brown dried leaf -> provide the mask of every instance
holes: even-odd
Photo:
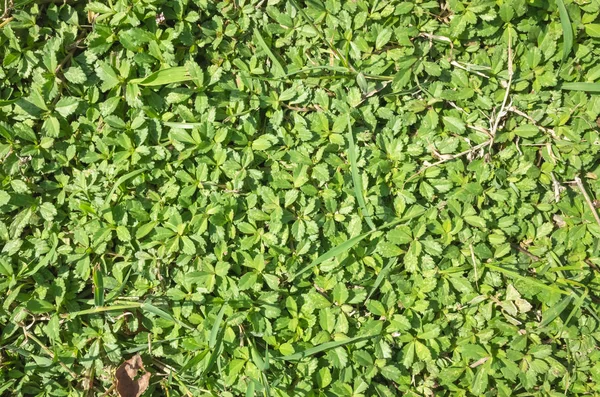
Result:
[[[120,397],[140,397],[148,387],[151,375],[149,372],[146,372],[140,355],[136,354],[135,356],[123,362],[117,369],[115,374],[116,382],[116,389]],[[138,371],[143,371],[142,375],[138,377]]]

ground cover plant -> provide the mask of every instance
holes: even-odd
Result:
[[[57,1],[5,0],[0,17],[0,376],[0,396],[444,396],[580,396],[600,394],[600,317],[600,220],[597,211],[600,195],[600,0],[306,0],[171,0]]]

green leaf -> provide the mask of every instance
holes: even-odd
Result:
[[[460,119],[456,117],[450,116],[444,116],[443,119],[444,124],[448,130],[455,133],[460,134],[464,133],[466,130],[466,126],[464,122]]]
[[[194,123],[174,122],[162,122],[162,124],[168,127],[174,128],[187,129],[191,129],[189,130],[196,128],[201,127],[203,123]]]
[[[539,133],[539,128],[534,125],[528,124],[524,124],[526,125],[517,126],[519,127],[515,128],[514,133],[519,136],[526,138],[534,137],[535,136]]]
[[[66,117],[74,113],[77,108],[79,104],[79,99],[72,97],[63,97],[55,104],[55,109],[61,116]]]
[[[381,369],[381,373],[385,378],[395,382],[400,382],[402,377],[402,372],[396,367],[391,365],[387,365]]]
[[[121,81],[117,75],[114,70],[108,63],[104,62],[98,62],[96,72],[98,76],[103,82],[100,88],[103,92],[111,89],[119,85]]]
[[[27,304],[27,309],[31,312],[35,314],[45,313],[50,312],[55,310],[55,307],[50,302],[40,299],[33,299],[35,300],[30,300]]]
[[[484,228],[486,227],[486,221],[482,218],[478,216],[472,215],[468,215],[470,216],[465,216],[464,219],[469,225],[477,227]]]
[[[10,201],[10,194],[3,190],[0,190],[0,207],[6,204]]]
[[[600,38],[600,24],[586,24],[585,26],[585,30],[588,35],[592,37],[599,38]]]
[[[480,366],[477,370],[471,388],[471,392],[475,395],[483,395],[488,388],[488,376],[487,371],[485,366]]]
[[[375,46],[377,50],[381,49],[388,43],[391,38],[392,34],[392,30],[389,28],[383,28],[378,34],[376,40],[376,44]]]

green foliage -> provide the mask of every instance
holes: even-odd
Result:
[[[600,221],[595,209],[600,192],[600,65],[600,0],[407,1],[391,0],[250,0],[38,1],[14,0],[0,17],[0,295],[0,394],[15,396],[103,395],[114,383],[114,369],[138,352],[152,376],[146,395],[197,396],[597,395],[600,391],[600,319],[596,310],[600,292]]]

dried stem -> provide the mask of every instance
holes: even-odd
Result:
[[[581,191],[587,204],[591,211],[598,225],[600,226],[600,218],[592,201],[586,190],[580,177],[576,175],[575,179],[574,179],[578,187]]]
[[[490,139],[467,150],[457,154],[453,155],[444,155],[444,158],[434,163],[429,164],[423,167],[418,171],[406,180],[405,183],[409,182],[411,180],[419,175],[428,169],[439,165],[452,160],[456,159],[474,152],[490,144],[492,140]]]
[[[517,250],[527,256],[535,262],[536,262],[540,261],[540,257],[537,256],[531,253],[527,250],[519,245],[520,244],[511,243],[512,248],[516,249]]]
[[[558,139],[558,137],[553,129],[547,128],[539,125],[532,117],[521,111],[514,106],[510,106],[507,110],[516,114],[526,119],[539,129],[544,132],[550,134],[553,138]]]
[[[487,75],[481,72],[472,69],[462,65],[459,62],[455,61],[451,61],[450,64],[463,70],[467,71],[467,72],[475,74],[484,78],[488,79],[491,78]]]
[[[23,331],[26,337],[27,338],[32,340],[38,344],[43,351],[49,356],[53,359],[55,359],[55,356],[53,352],[47,347],[35,336],[23,327]],[[74,379],[77,379],[77,374],[70,369],[59,359],[57,361],[60,366]]]
[[[73,56],[78,47],[79,44],[85,39],[86,33],[87,32],[83,32],[70,46],[70,50],[69,51],[65,57],[56,68],[54,73],[57,74]]]

